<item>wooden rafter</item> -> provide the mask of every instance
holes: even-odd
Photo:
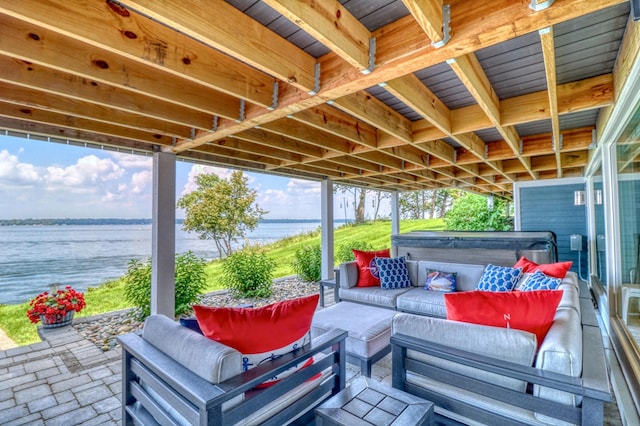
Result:
[[[343,59],[362,72],[370,72],[369,50],[371,34],[364,25],[359,22],[349,11],[336,0],[324,1],[298,0],[262,0],[267,4],[279,12],[333,51]]]
[[[522,163],[532,176],[536,178],[527,160],[521,156],[519,146],[519,136],[516,130],[513,126],[504,126],[501,121],[500,112],[500,102],[480,63],[474,54],[471,53],[448,61],[450,66],[477,102],[480,107],[485,113],[493,125],[511,148],[514,154]]]
[[[552,127],[553,145],[556,159],[558,176],[562,178],[561,147],[562,142],[561,138],[559,119],[557,91],[556,65],[555,54],[554,28],[550,27],[539,31],[544,60],[546,77]]]
[[[442,0],[403,0],[403,2],[414,18],[433,43],[443,41],[444,37],[443,30],[443,23]]]

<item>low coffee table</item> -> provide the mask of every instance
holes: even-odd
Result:
[[[390,341],[392,317],[398,312],[393,310],[355,303],[343,301],[323,309],[318,310],[314,315],[311,328],[311,337],[314,338],[330,330],[338,328],[349,332],[346,341],[346,350],[347,362],[360,365],[362,375],[370,377],[372,365],[391,351]]]
[[[320,426],[331,425],[358,426],[386,426],[390,425],[399,426],[430,425],[433,421],[434,412],[433,403],[399,390],[361,376],[345,389],[316,408],[316,425]]]

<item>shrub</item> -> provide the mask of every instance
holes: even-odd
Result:
[[[273,272],[276,266],[276,262],[267,256],[263,249],[256,247],[245,247],[242,251],[238,251],[230,255],[223,260],[222,267],[223,272],[222,277],[222,281],[225,287],[231,290],[234,295],[238,297],[267,297],[271,295],[272,289]]]
[[[302,280],[310,282],[316,282],[321,280],[321,248],[319,244],[318,245],[306,246],[296,251],[292,265],[294,271]]]
[[[198,302],[199,298],[206,286],[205,261],[189,251],[185,253],[176,255],[175,282],[175,311],[177,317],[189,312],[193,304]],[[150,315],[151,307],[151,259],[144,262],[137,259],[133,259],[129,262],[127,272],[124,277],[125,283],[124,295],[128,302],[134,305],[134,315],[138,320],[143,320]]]
[[[355,260],[355,256],[353,254],[352,249],[364,251],[373,251],[373,246],[369,242],[360,240],[346,243],[339,245],[335,257],[338,264]]]

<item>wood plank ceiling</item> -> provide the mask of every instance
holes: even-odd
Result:
[[[618,0],[559,0],[546,2],[518,0],[453,0],[443,8],[442,0],[229,0],[192,0],[170,1],[148,0],[0,0],[0,129],[13,133],[136,151],[170,150],[187,159],[249,170],[315,179],[329,178],[337,182],[386,190],[456,188],[510,198],[514,181],[583,175],[600,111],[613,104],[616,63],[621,48],[629,21],[629,2]],[[443,17],[450,22],[443,30]]]

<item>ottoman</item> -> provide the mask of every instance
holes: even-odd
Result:
[[[362,375],[370,378],[372,365],[390,352],[391,321],[397,311],[349,302],[340,302],[331,306],[315,312],[311,328],[311,337],[313,338],[325,333],[330,330],[337,328],[347,331],[346,348],[347,362],[360,365]]]

